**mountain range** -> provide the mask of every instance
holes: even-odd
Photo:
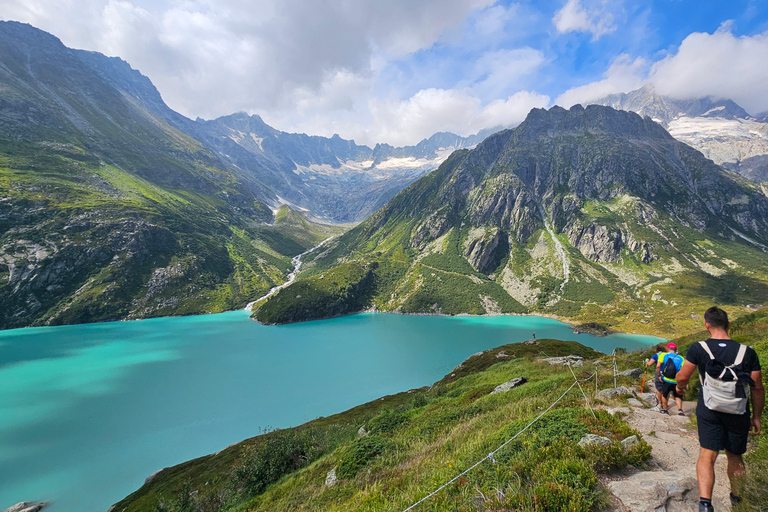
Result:
[[[737,172],[754,181],[764,182],[768,180],[768,112],[752,117],[741,107],[729,99],[706,98],[690,99],[675,99],[657,94],[653,86],[649,84],[637,90],[626,93],[610,95],[590,103],[636,112],[642,116],[649,116],[667,129],[671,135],[697,149],[717,164]]]
[[[149,79],[118,58],[67,48],[56,37],[23,23],[0,22],[0,307],[0,328],[219,311],[240,307],[285,280],[292,266],[289,259],[342,229],[297,219],[295,212],[277,211],[286,204],[312,219],[345,223],[363,218],[420,175],[436,167],[456,147],[472,146],[477,139],[440,133],[414,147],[358,146],[352,141],[281,132],[266,125],[259,117],[237,114],[210,121],[188,119],[169,108]]]
[[[768,300],[768,198],[761,186],[718,166],[698,151],[672,137],[659,123],[630,112],[594,105],[584,108],[578,105],[571,108],[534,109],[519,127],[492,135],[474,149],[454,152],[440,168],[414,182],[368,219],[327,246],[308,263],[303,278],[278,293],[254,314],[264,323],[280,323],[370,309],[410,313],[477,314],[538,312],[572,318],[597,319],[624,330],[669,331],[692,321],[691,315],[712,302],[743,307]]]
[[[727,285],[730,300],[745,302],[746,290],[762,290],[762,270],[750,270],[763,259],[766,184],[750,183],[717,164],[760,182],[768,152],[764,117],[752,117],[730,100],[675,100],[658,95],[650,87],[606,98],[600,102],[649,116],[645,119],[602,109],[533,111],[521,127],[491,135],[491,129],[470,137],[440,132],[416,145],[397,148],[381,143],[372,148],[348,140],[282,132],[267,125],[259,116],[238,113],[212,120],[188,119],[167,106],[151,81],[120,58],[65,47],[57,38],[23,23],[0,23],[0,328],[220,311],[243,306],[284,281],[291,270],[291,258],[348,227],[323,224],[365,222],[317,254],[299,281],[279,294],[280,298],[320,280],[326,270],[339,277],[318,295],[303,294],[302,310],[271,312],[278,302],[272,299],[257,315],[269,322],[321,317],[372,307],[391,311],[461,313],[537,311],[565,316],[607,315],[614,324],[620,309],[636,309],[684,277],[707,295],[724,275],[749,276],[749,284]],[[309,296],[330,300],[323,307],[305,304]],[[677,241],[682,232],[697,243]],[[670,133],[705,155],[673,139]],[[718,192],[703,186],[717,182]]]

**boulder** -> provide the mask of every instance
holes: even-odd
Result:
[[[621,441],[622,447],[624,451],[629,451],[640,443],[640,439],[635,434],[626,438]]]
[[[4,510],[4,512],[37,512],[41,510],[49,504],[46,502],[20,502]]]
[[[336,472],[336,468],[335,467],[328,472],[326,477],[325,484],[327,487],[331,487],[335,485],[337,482]]]
[[[625,479],[609,482],[608,487],[628,512],[676,512],[686,510],[695,510],[698,500],[697,482],[692,468],[678,471],[645,471],[637,473]]]
[[[527,382],[528,379],[524,377],[518,377],[510,380],[496,387],[490,394],[494,394],[510,390],[523,384]]]
[[[610,407],[605,410],[609,413],[609,414],[614,415],[617,413],[624,413],[628,414],[631,413],[631,409],[627,407]]]
[[[642,369],[632,369],[621,372],[616,376],[623,377],[629,377],[633,379],[637,379],[641,377],[644,373]]]
[[[573,366],[579,366],[583,365],[583,357],[572,355],[568,356],[558,357],[553,357],[542,359],[542,361],[546,361],[551,365],[564,365],[571,362]],[[580,362],[582,364],[576,364]]]
[[[357,434],[358,437],[363,437],[369,435],[370,433],[369,431],[365,429],[365,426],[361,426],[358,431]]]
[[[584,446],[603,445],[607,445],[612,444],[611,440],[605,437],[594,434],[585,434],[579,442],[579,446],[586,447]]]
[[[652,407],[659,405],[658,404],[658,399],[655,393],[642,393],[640,396],[641,400],[642,400]]]
[[[596,397],[600,398],[604,398],[608,399],[613,398],[620,396],[624,396],[628,395],[632,396],[633,394],[631,390],[624,386],[620,386],[616,388],[610,388],[602,390],[597,393]]]
[[[644,407],[644,405],[641,401],[636,399],[637,398],[628,398],[627,401],[628,404],[633,407]]]

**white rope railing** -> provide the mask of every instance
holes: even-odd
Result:
[[[434,496],[447,487],[480,465],[486,460],[490,460],[495,463],[494,455],[526,431],[538,421],[558,403],[577,385],[581,388],[580,382],[571,368],[571,371],[574,376],[575,382],[555,401],[545,410],[521,430],[494,450],[471,466],[429,494],[402,511],[407,512],[412,510],[425,501]],[[597,371],[590,376],[582,380],[586,382],[597,375]],[[594,415],[593,409],[589,406],[592,413]]]

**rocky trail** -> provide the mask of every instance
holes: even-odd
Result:
[[[638,401],[631,398],[625,401],[636,405],[608,408],[609,412],[626,414],[625,418],[631,426],[642,434],[644,440],[652,446],[652,459],[645,470],[634,469],[604,477],[602,483],[613,493],[613,506],[610,510],[618,512],[677,512],[698,510],[698,491],[695,468],[699,450],[697,431],[690,418],[695,415],[696,402],[684,402],[683,407],[686,416],[677,416],[677,406],[670,406],[671,415],[662,415],[657,407],[638,406]],[[730,511],[729,488],[726,471],[726,459],[723,454],[716,462],[716,480],[713,501],[716,511]],[[655,396],[648,393],[641,396],[649,403],[656,404]]]

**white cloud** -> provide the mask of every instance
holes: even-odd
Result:
[[[605,35],[614,32],[617,28],[614,22],[614,16],[608,7],[608,3],[606,0],[598,1],[594,1],[587,7],[583,6],[580,0],[568,0],[566,4],[559,10],[555,14],[552,21],[559,33],[578,32],[591,32],[594,41]]]
[[[405,55],[431,46],[447,31],[460,25],[471,11],[494,4],[495,0],[374,0],[309,2],[301,0],[177,0],[2,0],[2,18],[28,22],[61,38],[66,45],[120,56],[151,78],[170,106],[189,116],[215,117],[239,110],[265,112],[293,107],[297,97],[306,99],[309,92],[320,96],[339,73],[366,79],[376,59]]]
[[[693,33],[684,39],[677,52],[654,64],[651,70],[650,78],[659,94],[667,95],[677,98],[689,98],[712,96],[732,99],[753,114],[768,110],[768,32],[752,36],[737,37],[732,34],[730,24],[725,24],[713,34],[703,33]]]
[[[514,90],[522,85],[524,80],[538,71],[546,61],[544,54],[540,51],[529,47],[512,49],[502,49],[485,53],[479,58],[475,64],[471,81],[473,90],[483,98],[497,98],[510,89]]]
[[[405,101],[388,101],[372,100],[370,107],[372,117],[371,130],[368,135],[369,139],[383,141],[396,145],[410,144],[440,131],[448,131],[466,136],[487,128],[518,125],[533,107],[546,107],[549,103],[549,97],[534,92],[520,91],[503,100],[496,100],[486,105],[468,89],[454,89],[448,90],[431,88],[420,91]]]
[[[613,60],[611,64],[604,74],[603,79],[580,86],[569,89],[556,98],[555,103],[567,108],[578,103],[584,104],[614,93],[628,92],[637,89],[645,83],[648,66],[648,62],[640,57],[633,59],[628,55],[622,54]]]

